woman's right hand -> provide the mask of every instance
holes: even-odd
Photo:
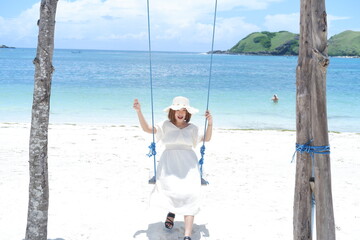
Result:
[[[138,100],[139,99],[134,99],[133,107],[137,112],[141,111],[141,106]]]
[[[138,100],[139,99],[134,99],[133,107],[136,111],[139,119],[140,124],[143,130],[148,133],[153,133],[153,129],[152,127],[148,125],[141,111],[141,106]],[[154,133],[156,133],[156,127],[154,130]]]

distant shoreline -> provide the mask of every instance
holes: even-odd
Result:
[[[16,47],[11,47],[4,45],[0,45],[0,48],[14,48]]]
[[[240,52],[242,53],[231,52],[228,50],[213,50],[215,51],[201,52],[192,52],[162,51],[153,51],[155,54],[155,52],[160,53],[192,53],[205,54],[209,54],[214,53],[212,54],[227,55],[235,55],[256,56],[277,56],[292,57],[296,57],[299,55],[286,55],[274,54],[263,52]],[[113,51],[132,52],[149,52],[146,50],[122,50],[116,49],[118,50],[102,49],[80,49],[62,48],[58,48],[54,51],[61,50],[72,51],[72,53],[81,53],[81,51]],[[329,55],[329,57],[338,58],[360,58],[360,56],[349,56]],[[4,45],[0,45],[0,48],[11,49],[17,49],[15,48],[17,47],[12,47]],[[18,49],[37,49],[35,48],[17,48]]]
[[[297,55],[286,55],[274,54],[262,52],[241,52],[237,53],[235,52],[231,52],[227,50],[215,50],[213,51],[209,51],[205,53],[207,54],[211,54],[211,53],[215,54],[224,55],[242,55],[259,56],[299,56]],[[329,57],[344,58],[360,58],[360,56],[346,56],[348,55],[342,56],[335,56],[329,55]]]

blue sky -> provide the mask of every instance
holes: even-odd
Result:
[[[147,27],[146,0],[59,0],[56,19],[55,47],[73,49],[102,49],[125,50],[147,50]],[[187,51],[202,52],[210,50],[211,43],[214,0],[150,0],[152,50],[157,51]],[[218,10],[215,41],[214,49],[226,50],[230,48],[247,35],[256,31],[276,31],[287,30],[295,33],[299,33],[299,22],[300,0],[218,0]],[[36,48],[38,30],[36,23],[39,16],[39,0],[0,0],[0,43],[10,46],[32,48]],[[326,0],[326,7],[328,18],[328,37],[346,30],[360,31],[360,16],[358,12],[360,8],[360,0],[341,1],[337,0]]]

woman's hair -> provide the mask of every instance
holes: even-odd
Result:
[[[176,121],[175,117],[175,113],[176,111],[172,109],[169,109],[168,115],[168,119],[173,123],[177,122]],[[185,120],[187,123],[190,122],[191,116],[192,116],[186,109],[186,113]]]

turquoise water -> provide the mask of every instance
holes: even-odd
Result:
[[[139,98],[145,115],[150,122],[151,118],[149,68],[148,52],[80,50],[55,50],[53,64],[55,68],[52,85],[50,122],[55,123],[99,123],[133,125],[138,124],[136,115],[132,108],[133,98]],[[296,79],[295,70],[297,63],[297,57],[222,55],[214,55],[209,107],[214,116],[216,126],[227,128],[276,129],[295,129]],[[171,103],[173,97],[179,95],[188,96],[192,105],[204,112],[206,107],[207,90],[210,56],[205,54],[193,53],[156,52],[152,54],[155,123],[167,117],[161,110]],[[0,49],[0,122],[30,122],[34,73],[32,61],[35,56],[35,49]],[[330,131],[343,131],[360,132],[360,96],[360,59],[331,58],[327,78],[328,122]],[[191,119],[198,124],[204,124],[200,113]],[[280,99],[276,105],[269,99],[276,93]]]

